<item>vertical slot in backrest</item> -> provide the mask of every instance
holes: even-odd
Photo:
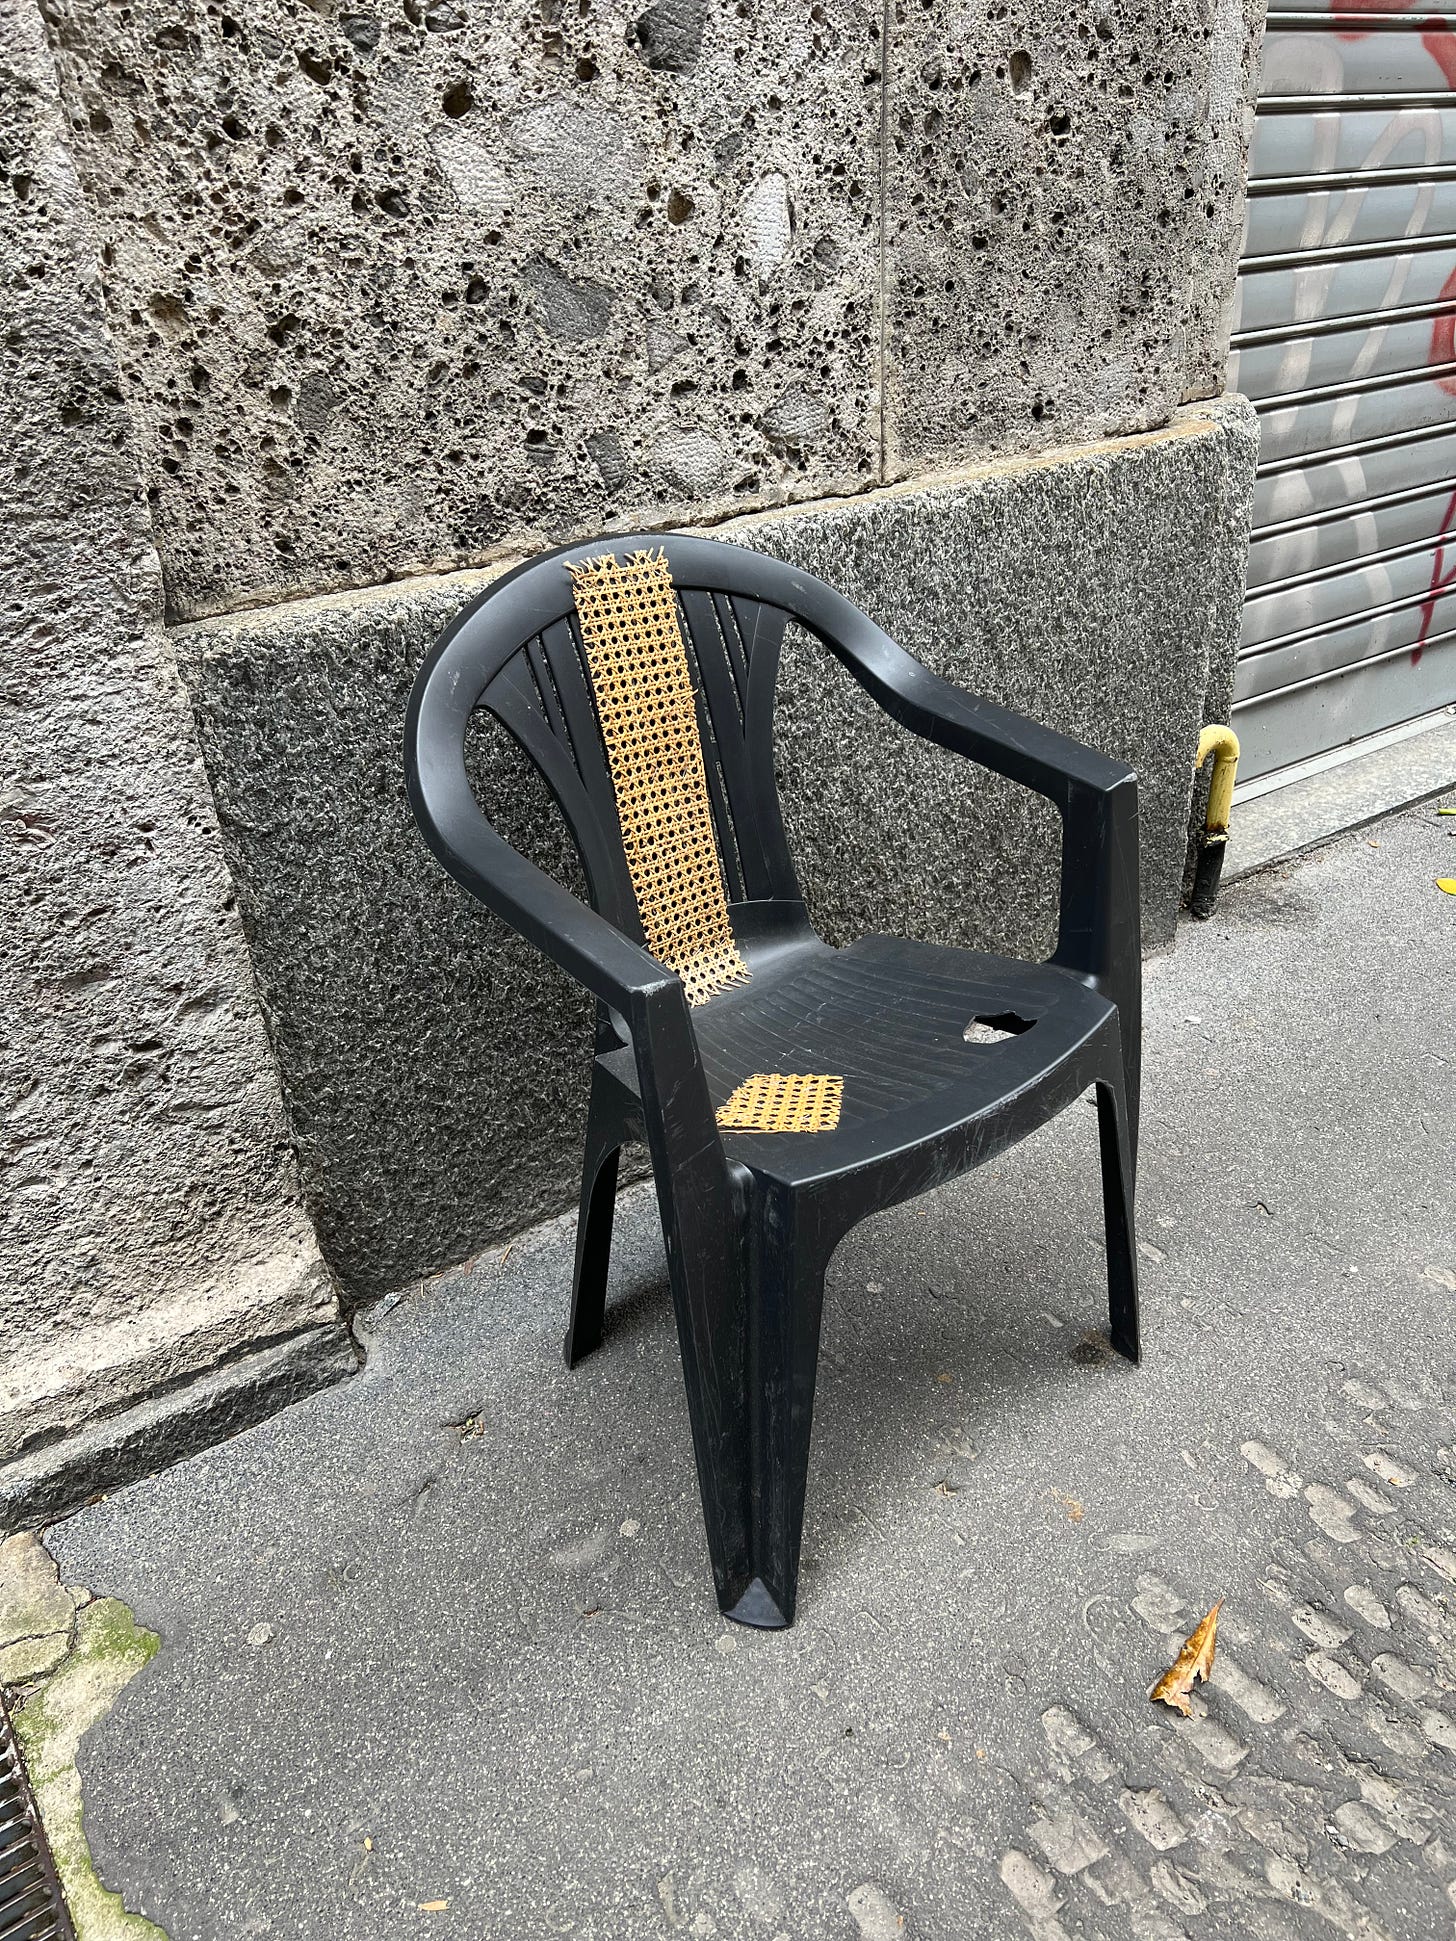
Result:
[[[800,895],[784,833],[773,764],[773,696],[787,614],[756,600],[718,590],[688,588],[679,592],[700,677],[702,695],[712,728],[745,901]]]

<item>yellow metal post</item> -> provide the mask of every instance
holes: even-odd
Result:
[[[1240,750],[1238,738],[1230,726],[1212,725],[1202,730],[1194,766],[1197,773],[1211,754],[1214,758],[1214,767],[1204,827],[1208,833],[1227,835],[1237,766]]]
[[[1200,734],[1194,766],[1195,775],[1212,755],[1214,764],[1200,849],[1189,907],[1194,918],[1209,917],[1214,907],[1226,849],[1239,751],[1238,737],[1228,725],[1210,725]]]

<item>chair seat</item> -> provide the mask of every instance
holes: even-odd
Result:
[[[837,1129],[810,1133],[723,1132],[725,1153],[763,1178],[795,1188],[896,1163],[906,1170],[902,1194],[922,1190],[928,1178],[947,1176],[947,1148],[982,1133],[993,1147],[1024,1135],[1083,1089],[1082,1054],[1117,1026],[1115,1005],[1066,970],[955,948],[871,934],[842,949],[808,941],[692,1013],[714,1108],[722,1106],[742,1080],[757,1072],[830,1073],[844,1078],[843,1102]],[[965,1030],[979,1017],[1002,1021],[1013,1033],[990,1042],[968,1042]],[[613,1069],[628,1077],[631,1054]]]

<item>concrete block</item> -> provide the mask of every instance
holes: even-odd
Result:
[[[1449,708],[1414,731],[1373,738],[1374,745],[1290,780],[1273,789],[1236,804],[1222,877],[1224,884],[1300,854],[1345,833],[1359,830],[1399,809],[1456,791],[1456,707]]]
[[[1141,0],[1117,6],[1086,0],[1055,10],[1029,5],[924,6],[919,0],[895,0],[890,12],[884,225],[886,474],[893,477],[985,453],[1022,452],[1163,424],[1180,400],[1218,394],[1228,345],[1223,309],[1233,284],[1241,219],[1243,170],[1262,5],[1253,0]]]
[[[288,1093],[293,1135],[322,1247],[357,1295],[389,1291],[559,1207],[584,1111],[582,1046],[590,1044],[590,1005],[551,965],[457,890],[422,847],[403,795],[404,704],[427,647],[488,575],[470,574],[292,605],[178,631],[177,648],[191,688],[265,1013]],[[581,891],[576,852],[532,767],[502,735],[483,748],[484,794],[513,841]]]
[[[166,1234],[150,1235],[157,1282],[138,1287],[136,1260],[121,1250],[108,1261],[117,1280],[130,1287],[126,1305],[96,1301],[89,1311],[84,1304],[84,1282],[62,1304],[56,1287],[42,1288],[24,1323],[11,1329],[9,1351],[0,1366],[0,1462],[23,1456],[137,1398],[166,1390],[235,1355],[245,1345],[266,1343],[300,1330],[322,1328],[338,1320],[337,1293],[311,1233],[267,1259],[241,1259],[227,1247],[228,1226],[219,1220],[212,1277],[174,1287],[160,1276],[174,1266],[158,1244]],[[137,1222],[159,1209],[146,1198],[145,1175],[138,1162],[130,1186],[139,1204]],[[118,1219],[119,1235],[135,1237]],[[248,1207],[233,1210],[239,1225]]]
[[[133,444],[96,277],[95,238],[64,146],[55,75],[38,13],[25,4],[8,8],[0,96],[7,164],[0,178],[0,471],[0,600],[6,629],[0,683],[5,719],[5,773],[0,785],[0,1074],[6,1180],[0,1212],[0,1461],[148,1388],[202,1368],[247,1340],[312,1324],[335,1300],[300,1202],[277,1081],[258,1012],[188,705],[161,627],[161,582],[137,488]]]
[[[393,1289],[567,1204],[574,1195],[591,1008],[549,965],[460,893],[422,849],[403,797],[401,742],[406,695],[428,644],[487,576],[467,574],[202,623],[177,632],[294,1128],[308,1198],[327,1257],[356,1295]],[[730,523],[723,536],[794,560],[837,584],[939,671],[1134,762],[1143,777],[1146,941],[1167,943],[1176,918],[1196,738],[1214,655],[1232,655],[1256,449],[1251,412],[1238,400],[1182,415],[1166,432]],[[1057,857],[1055,820],[1039,801],[907,736],[867,701],[826,654],[791,641],[781,682],[777,746],[787,817],[811,910],[831,938],[876,927],[1008,949],[1042,950],[1050,939]],[[535,774],[503,737],[482,735],[477,771],[483,799],[508,838],[565,881],[579,883],[574,851]]]
[[[33,1532],[25,1531],[0,1540],[0,1686],[17,1687],[48,1673],[67,1653],[75,1627],[76,1601],[69,1590],[60,1584],[57,1567]]]
[[[612,524],[710,516],[779,498],[853,489],[870,477],[879,446],[873,352],[878,342],[879,6],[860,0],[752,10],[673,0],[470,7],[443,0],[358,12],[271,0],[230,12],[189,0],[118,6],[61,0],[52,17],[79,167],[107,250],[106,288],[172,609],[179,616],[454,564]]]

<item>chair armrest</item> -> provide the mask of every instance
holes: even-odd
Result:
[[[668,1154],[674,1173],[694,1169],[703,1160],[721,1170],[721,1145],[685,990],[680,977],[511,847],[493,830],[468,788],[454,789],[449,774],[426,781],[412,761],[407,775],[411,800],[427,843],[452,876],[580,984],[623,1017],[631,1034],[651,1140]]]
[[[684,986],[679,976],[518,853],[494,831],[466,788],[464,801],[437,790],[427,795],[413,763],[409,766],[409,792],[428,844],[454,878],[626,1021],[636,1059],[649,1143],[679,1180],[691,1178],[699,1198],[721,1189],[722,1147]]]
[[[417,681],[408,706],[405,736],[406,783],[411,807],[427,844],[451,876],[626,1022],[637,1062],[647,1134],[660,1170],[695,1175],[699,1191],[710,1197],[722,1187],[722,1148],[684,986],[678,975],[509,845],[491,825],[472,791],[464,760],[465,733],[479,693],[472,668],[455,669],[441,658],[453,642],[447,634],[427,677]]]
[[[972,694],[932,671],[846,602],[837,617],[842,630],[837,637],[826,632],[823,637],[859,681],[889,714],[911,730],[1035,790],[1064,809],[1077,793],[1105,791],[1132,777],[1132,769],[994,702]],[[858,625],[844,626],[845,610]]]
[[[1127,966],[1140,964],[1136,774],[1130,767],[998,704],[973,695],[927,668],[851,607],[856,624],[846,625],[843,609],[836,615],[839,631],[820,635],[886,712],[914,732],[1034,790],[1056,805],[1064,822],[1058,939],[1052,962],[1074,971],[1129,1004]]]
[[[408,796],[424,839],[447,871],[480,901],[515,928],[591,994],[630,1018],[643,999],[681,981],[643,948],[510,846],[491,826],[472,794],[462,762],[437,759],[411,735],[406,762]]]

